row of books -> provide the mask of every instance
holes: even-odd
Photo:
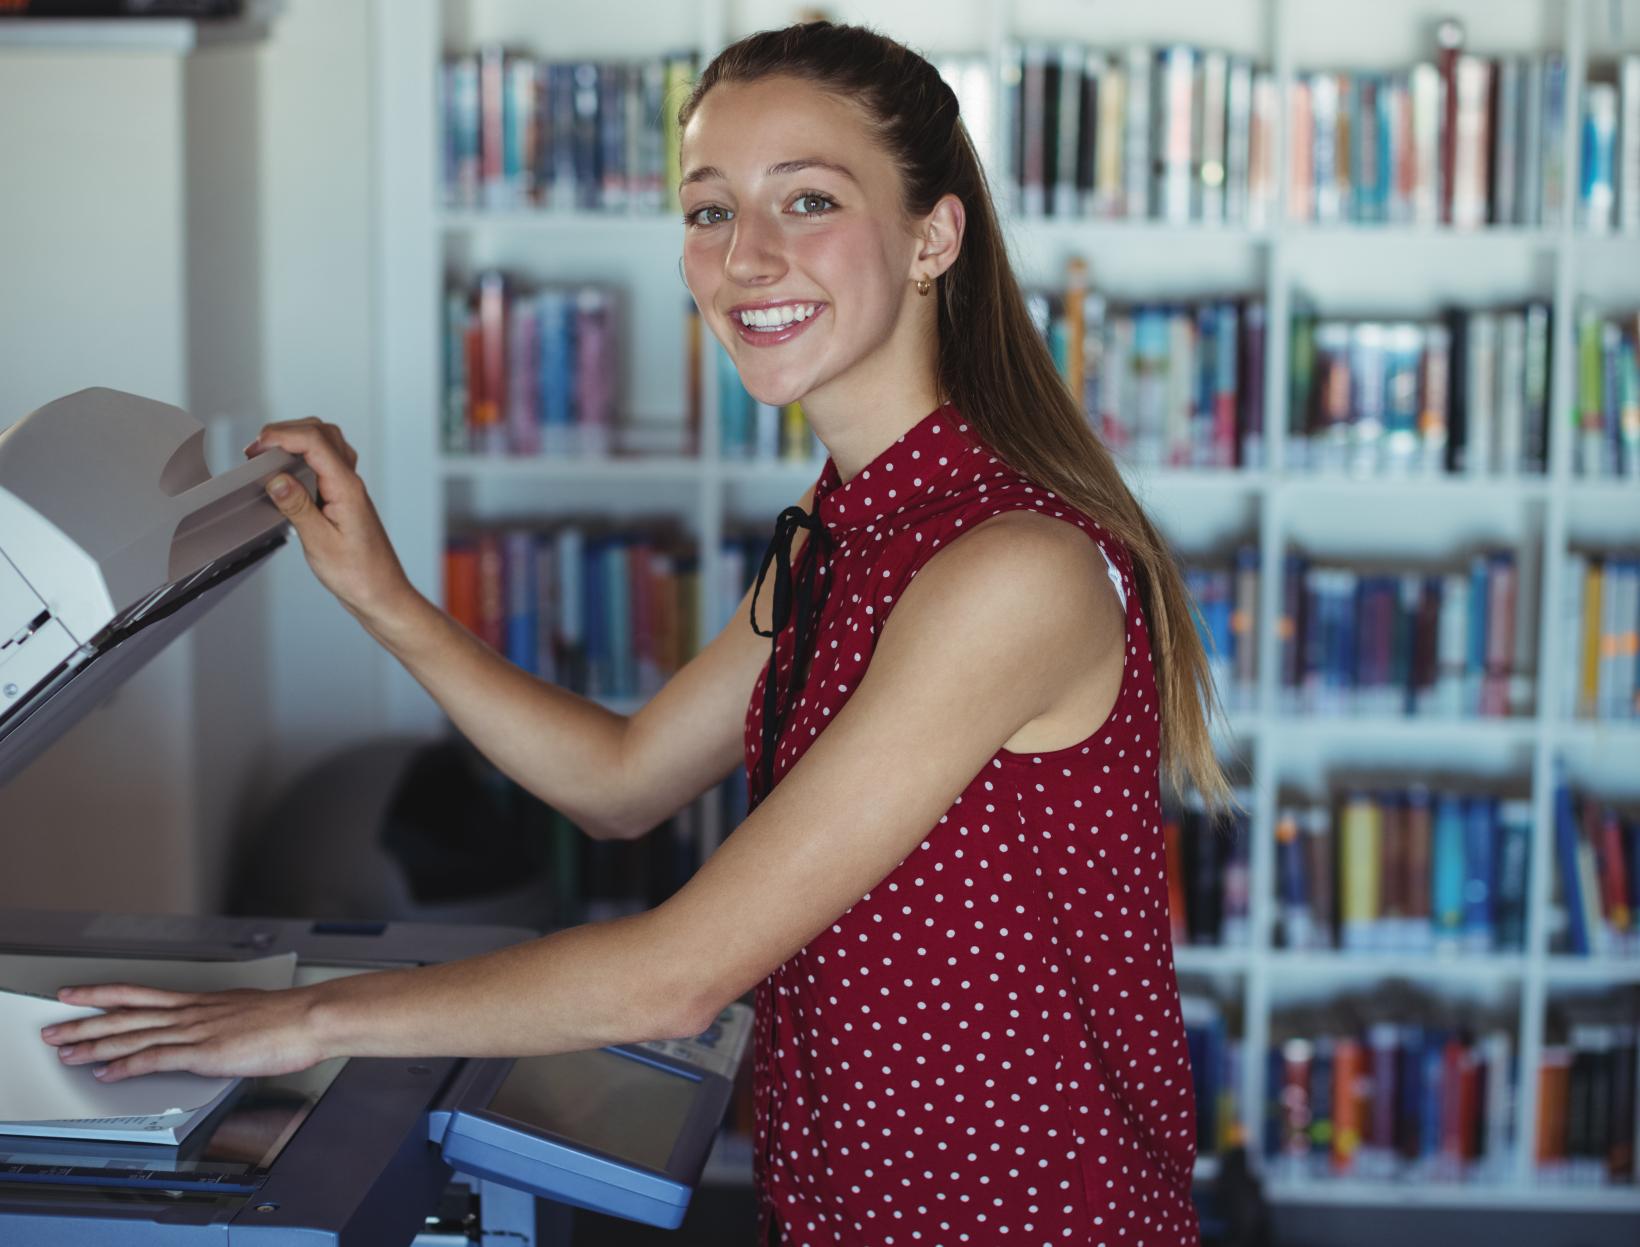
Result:
[[[1439,790],[1417,782],[1401,789],[1347,791],[1332,800],[1284,803],[1277,812],[1275,868],[1277,939],[1290,949],[1340,949],[1347,953],[1426,952],[1471,954],[1524,950],[1531,812],[1527,799]]]
[[[441,178],[445,205],[460,208],[649,211],[676,207],[679,176],[676,114],[697,73],[692,52],[629,62],[551,62],[493,45],[444,59],[440,79]]]
[[[1573,465],[1575,473],[1588,477],[1617,477],[1640,482],[1640,313],[1602,318],[1594,309],[1586,307],[1580,311],[1577,328],[1577,415]]]
[[[1198,794],[1190,793],[1182,801],[1166,800],[1163,809],[1163,829],[1171,936],[1175,946],[1246,947],[1250,940],[1250,821],[1244,813],[1216,820],[1209,817]],[[1244,807],[1251,809],[1251,793],[1243,789],[1235,794]]]
[[[612,919],[646,911],[664,902],[687,882],[716,847],[718,830],[708,826],[700,803],[692,803],[643,836],[628,840],[597,839],[587,835],[559,811],[548,810],[548,833],[553,911],[542,925],[567,926]]]
[[[1568,717],[1614,721],[1640,720],[1640,548],[1631,551],[1602,553],[1576,550],[1568,551],[1562,615],[1564,639],[1562,713]]]
[[[826,450],[797,402],[777,406],[755,399],[745,388],[727,351],[714,338],[711,347],[716,376],[720,454],[724,460],[793,463],[815,463],[826,459]]]
[[[1540,1176],[1575,1186],[1631,1185],[1640,1180],[1640,1166],[1637,1162],[1637,1086],[1640,1082],[1640,1011],[1635,1000],[1618,997],[1604,1002],[1575,1001],[1551,1004],[1548,1035],[1539,1060],[1535,1156]]]
[[[1023,43],[1008,45],[1003,54],[1004,131],[1009,142],[1006,203],[1021,215],[1218,223],[1259,227],[1268,222],[1276,177],[1277,92],[1275,76],[1243,56],[1181,44],[1108,51],[1076,44]]]
[[[545,530],[513,527],[457,534],[447,539],[443,559],[445,607],[452,616],[511,662],[541,678],[583,695],[615,698],[650,697],[698,649],[699,566],[694,550],[658,525],[626,532],[572,523]]]
[[[1380,988],[1371,999],[1337,1001],[1327,1008],[1294,1010],[1275,1015],[1268,1055],[1265,1142],[1271,1176],[1292,1180],[1330,1176],[1423,1182],[1496,1181],[1509,1177],[1516,1108],[1511,1027],[1500,1018],[1458,1009],[1450,1001],[1417,997],[1405,1005],[1402,992]]]
[[[1619,810],[1612,802],[1572,790],[1565,779],[1563,763],[1558,758],[1554,797],[1554,844],[1557,890],[1556,905],[1552,913],[1551,947],[1556,951],[1581,956],[1640,956],[1640,813]]]
[[[452,288],[446,293],[443,332],[444,375],[443,446],[450,453],[491,455],[606,454],[616,448],[616,415],[621,373],[621,321],[619,292],[607,285],[549,286],[528,292],[499,270],[481,273],[470,288]]]
[[[1065,291],[1027,291],[1027,310],[1050,349],[1061,375],[1107,447],[1122,461],[1138,467],[1260,468],[1264,463],[1264,380],[1265,306],[1261,300],[1207,299],[1195,302],[1116,304],[1086,286],[1086,266],[1073,260]]]
[[[1552,328],[1549,304],[1534,301],[1521,308],[1497,311],[1456,309],[1433,321],[1323,318],[1305,312],[1292,317],[1288,462],[1291,469],[1391,475],[1452,473],[1470,476],[1543,473],[1547,458]]]
[[[1180,992],[1180,1008],[1185,1030],[1195,1102],[1198,1158],[1216,1156],[1241,1143],[1241,1073],[1244,1049],[1242,1037],[1236,1033],[1223,1003],[1213,995],[1187,989]]]
[[[1278,622],[1280,699],[1284,713],[1494,717],[1529,713],[1533,687],[1530,634],[1532,592],[1517,585],[1517,555],[1511,548],[1475,553],[1466,571],[1371,571],[1313,562],[1307,555],[1290,550],[1283,561],[1282,616]]]
[[[1464,50],[1462,24],[1448,19],[1437,26],[1437,57],[1398,72],[1330,71],[1299,72],[1291,86],[1288,215],[1296,221],[1446,225],[1469,230],[1489,225],[1552,226],[1560,222],[1567,173],[1564,140],[1568,85],[1565,58],[1557,53],[1534,57],[1487,58]]]

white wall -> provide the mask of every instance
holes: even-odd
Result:
[[[313,415],[340,425],[361,455],[359,469],[368,486],[379,480],[380,446],[372,384],[373,185],[371,11],[369,0],[291,0],[263,56],[261,120],[265,351],[270,419],[295,419]],[[374,643],[315,580],[299,552],[284,552],[270,570],[271,753],[252,797],[257,802],[318,756],[377,729],[382,720],[384,661]]]
[[[290,0],[268,43],[197,51],[0,48],[0,237],[8,240],[0,254],[0,428],[51,399],[89,385],[109,385],[178,404],[213,423],[211,466],[222,471],[264,421],[314,415],[340,423],[361,453],[366,478],[378,457],[372,388],[372,250],[371,37],[369,0]],[[180,911],[221,907],[233,841],[274,792],[317,755],[374,730],[381,719],[383,662],[371,642],[313,578],[295,542],[0,793],[0,906]]]

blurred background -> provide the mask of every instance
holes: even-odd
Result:
[[[1225,711],[1218,738],[1251,816],[1210,826],[1191,792],[1165,799],[1171,912],[1198,1102],[1198,1195],[1208,1242],[1636,1244],[1640,904],[1640,0],[920,0],[812,6],[757,0],[561,5],[501,0],[223,0],[216,20],[0,18],[0,427],[84,386],[112,386],[178,405],[208,423],[211,466],[224,471],[265,422],[314,415],[342,425],[412,579],[514,663],[628,713],[722,626],[755,570],[774,515],[812,483],[825,457],[801,415],[749,399],[679,281],[675,109],[704,62],[739,35],[813,15],[868,22],[936,60],[981,151],[1038,329],[1187,572]],[[597,842],[486,768],[422,692],[315,582],[294,543],[0,793],[0,906],[505,922],[543,929],[628,913],[664,900],[745,816],[742,775],[636,842]],[[749,1102],[739,1099],[684,1230],[664,1238],[580,1216],[576,1242],[750,1242]]]

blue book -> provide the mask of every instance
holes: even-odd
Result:
[[[505,655],[510,662],[533,674],[538,674],[538,590],[535,561],[535,533],[526,529],[512,529],[503,534],[502,545],[506,609],[504,623]]]
[[[1466,874],[1464,856],[1466,823],[1462,799],[1451,792],[1436,795],[1433,831],[1432,858],[1431,917],[1436,945],[1451,945],[1458,940],[1464,921],[1464,886]]]
[[[1564,765],[1557,757],[1554,766],[1554,807],[1556,856],[1562,884],[1562,901],[1567,914],[1569,951],[1575,955],[1586,956],[1590,953],[1590,935],[1585,923],[1585,912],[1577,866],[1578,826],[1571,792],[1565,780]]]
[[[602,564],[605,596],[605,624],[607,631],[606,651],[609,657],[609,693],[617,697],[631,697],[636,690],[632,644],[633,640],[629,564],[632,546],[627,538],[621,538],[608,542]]]
[[[1432,1158],[1439,1153],[1441,1144],[1443,1051],[1447,1040],[1445,1029],[1432,1026],[1425,1029],[1421,1056],[1422,1066],[1422,1095],[1420,1109],[1420,1158]]]
[[[1403,1023],[1400,1028],[1400,1040],[1397,1050],[1395,1124],[1395,1150],[1402,1159],[1414,1160],[1422,1154],[1421,1116],[1424,1091],[1423,1027],[1416,1023]]]
[[[542,444],[547,453],[564,453],[571,448],[572,431],[575,422],[574,407],[575,378],[574,318],[570,295],[565,290],[547,289],[536,295],[539,353],[537,413],[542,426]]]
[[[1494,917],[1496,842],[1498,834],[1496,797],[1477,795],[1465,800],[1465,813],[1462,941],[1466,950],[1472,952],[1489,952],[1495,947]]]
[[[607,538],[589,539],[584,545],[582,569],[583,619],[583,635],[586,648],[587,694],[593,696],[611,696],[610,667],[608,644],[606,589],[602,568],[606,559]]]
[[[724,458],[741,459],[750,457],[752,449],[751,399],[741,382],[736,368],[727,351],[714,342],[712,349],[716,371],[718,394],[718,414],[720,433],[720,453]]]
[[[1335,601],[1337,623],[1336,654],[1336,684],[1341,694],[1341,704],[1347,705],[1355,685],[1355,673],[1358,669],[1359,578],[1353,571],[1340,572],[1338,592]]]
[[[1466,652],[1463,713],[1471,715],[1479,714],[1479,692],[1485,667],[1488,603],[1488,557],[1484,554],[1476,554],[1470,563],[1468,623]]]
[[[1531,804],[1524,800],[1511,799],[1500,801],[1497,806],[1499,846],[1496,869],[1495,913],[1497,947],[1502,950],[1521,951],[1525,949],[1525,915],[1527,900],[1527,877],[1530,852],[1531,826]]]
[[[1313,1150],[1324,1158],[1330,1156],[1333,1148],[1334,1038],[1329,1034],[1314,1037],[1310,1075],[1311,1137]]]

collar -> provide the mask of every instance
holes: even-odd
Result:
[[[963,461],[977,449],[977,443],[954,405],[947,403],[929,413],[844,484],[833,458],[828,457],[816,486],[813,506],[831,534],[836,535],[862,529],[870,531],[881,522],[926,508],[931,501],[949,493],[952,480],[961,472],[973,472],[973,466]]]

